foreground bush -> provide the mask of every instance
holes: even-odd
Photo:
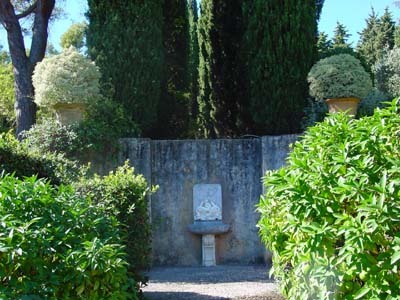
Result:
[[[52,187],[48,182],[31,177],[24,180],[20,180],[8,175],[1,175],[0,180],[0,298],[5,299],[118,299],[137,298],[135,292],[127,293],[131,284],[127,275],[127,264],[125,260],[126,255],[118,241],[119,236],[118,223],[112,216],[105,217],[101,209],[94,207],[87,199],[77,197],[71,187],[63,186],[56,188]]]
[[[101,177],[97,176],[91,179],[83,181],[78,184],[78,190],[80,194],[90,196],[97,206],[103,208],[107,215],[111,217],[115,215],[121,224],[120,231],[122,235],[122,243],[126,244],[126,249],[128,256],[128,269],[130,274],[136,281],[146,283],[146,278],[140,273],[149,267],[151,246],[150,229],[150,225],[148,211],[148,197],[152,191],[148,186],[145,178],[141,175],[136,175],[130,166],[126,162],[125,165],[120,167],[114,172],[110,172],[108,176]]]
[[[262,239],[273,253],[273,273],[280,282],[282,293],[289,299],[400,299],[400,119],[398,103],[393,102],[390,108],[375,112],[373,116],[357,120],[350,120],[343,114],[334,115],[307,131],[301,141],[296,143],[285,167],[277,171],[267,174],[264,180],[266,191],[259,204],[261,218],[259,225]]]
[[[79,179],[79,178],[85,170],[79,166],[76,162],[66,159],[63,155],[40,152],[32,152],[27,146],[22,144],[11,135],[3,133],[4,134],[0,134],[0,171],[4,171],[10,173],[14,173],[17,177],[22,178],[25,176],[31,176],[36,175],[40,178],[48,178],[53,184],[70,183]]]

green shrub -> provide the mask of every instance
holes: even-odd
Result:
[[[95,103],[88,106],[87,115],[85,119],[79,124],[67,125],[63,125],[51,118],[45,118],[40,123],[36,124],[28,131],[24,133],[25,142],[31,151],[43,153],[52,152],[61,153],[71,159],[80,159],[84,158],[86,152],[91,150],[100,151],[110,151],[110,145],[118,145],[118,139],[124,137],[137,137],[139,133],[136,123],[129,119],[123,107],[119,104],[105,98],[99,103]]]
[[[114,217],[110,216],[105,217],[101,209],[93,206],[88,199],[77,197],[75,192],[71,187],[65,186],[54,188],[48,182],[31,177],[20,180],[8,175],[1,175],[0,180],[0,298],[13,299],[137,299],[136,295],[133,290],[129,295],[128,290],[131,283],[127,275],[126,255],[122,246],[118,244],[119,236],[118,223]]]
[[[137,137],[140,135],[140,131],[136,123],[128,114],[122,105],[105,97],[104,98],[101,103],[94,103],[89,105],[86,119],[76,128],[77,134],[82,143],[88,147],[98,150],[109,149],[110,145],[116,145],[119,138],[130,137]]]
[[[374,88],[366,97],[362,99],[359,105],[357,114],[360,117],[373,115],[375,109],[378,108],[382,108],[385,106],[384,103],[390,101],[391,97],[386,94],[378,89]]]
[[[45,119],[40,123],[35,124],[29,131],[24,132],[24,141],[27,145],[30,151],[42,153],[52,152],[65,154],[68,157],[76,157],[80,152],[85,150],[85,146],[81,139],[76,132],[76,126],[70,125],[63,125],[53,119]]]
[[[85,167],[80,167],[77,162],[66,159],[62,154],[58,154],[34,152],[30,151],[26,145],[22,144],[11,135],[3,133],[4,134],[0,134],[0,171],[4,171],[8,173],[15,173],[16,176],[22,178],[26,176],[31,176],[36,175],[40,178],[48,178],[53,184],[70,183],[79,179],[86,171]]]
[[[308,99],[307,101],[307,105],[304,110],[304,115],[301,126],[302,130],[306,130],[308,127],[313,126],[318,122],[319,122],[323,121],[328,112],[328,108],[326,103],[322,100],[318,100],[316,101],[312,99]]]
[[[140,273],[149,267],[149,262],[151,246],[150,227],[148,211],[148,198],[150,193],[154,191],[149,188],[145,179],[142,175],[136,175],[133,168],[129,167],[128,163],[126,163],[114,172],[110,172],[107,176],[101,177],[97,175],[90,179],[82,181],[78,184],[77,189],[81,195],[86,195],[92,198],[95,204],[103,209],[108,216],[116,216],[121,224],[122,240],[125,245],[128,256],[128,269],[131,275],[136,281],[145,283],[146,278]]]
[[[268,173],[264,179],[266,193],[261,199],[258,210],[262,214],[259,223],[261,237],[273,254],[273,267],[272,272],[280,282],[282,293],[289,299],[400,299],[400,130],[400,110],[395,100],[390,107],[376,111],[374,115],[357,120],[351,120],[343,114],[332,115],[323,122],[309,129],[301,140],[295,144],[287,162],[287,166],[277,171]]]
[[[369,74],[365,70],[358,59],[351,55],[347,54],[338,54],[320,60],[311,68],[307,79],[310,84],[310,95],[317,99],[323,99],[347,97],[352,97],[363,98],[369,93],[372,88],[372,82]]]

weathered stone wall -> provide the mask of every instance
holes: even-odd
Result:
[[[192,234],[187,230],[187,226],[193,223],[193,185],[201,183],[209,183],[220,184],[222,188],[222,222],[231,226],[230,232],[216,237],[216,256],[217,264],[234,263],[240,263],[244,264],[260,262],[265,258],[265,250],[258,236],[258,230],[256,226],[259,216],[255,209],[262,191],[261,178],[267,169],[277,169],[284,164],[289,148],[289,144],[298,139],[298,135],[272,136],[250,139],[190,140],[162,141],[155,141],[144,139],[122,139],[119,154],[116,163],[120,164],[128,158],[138,173],[142,173],[151,184],[160,186],[158,190],[151,198],[151,213],[153,232],[153,265],[201,265],[201,237]],[[106,167],[97,166],[100,171]]]

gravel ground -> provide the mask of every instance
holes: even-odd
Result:
[[[284,299],[278,294],[276,283],[267,277],[268,269],[264,266],[218,266],[214,267],[186,267],[178,268],[174,267],[166,268],[154,268],[148,274],[150,280],[147,286],[143,289],[146,300],[164,300],[168,299],[175,300],[212,300],[235,299],[258,300],[280,300]]]

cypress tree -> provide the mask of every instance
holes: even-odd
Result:
[[[198,11],[197,0],[188,0],[187,3],[188,8],[189,24],[189,67],[188,71],[189,75],[189,79],[190,97],[191,101],[190,106],[190,117],[191,121],[190,130],[194,131],[197,115],[198,117],[198,106],[197,102],[198,90],[198,78],[199,56],[198,30]],[[195,135],[195,133],[190,133],[190,135]]]
[[[201,16],[198,22],[199,65],[199,90],[198,101],[199,109],[198,124],[201,131],[199,136],[208,136],[215,135],[210,116],[211,116],[212,108],[211,102],[215,100],[216,96],[214,91],[211,71],[212,63],[214,53],[211,42],[211,31],[213,28],[214,17],[213,12],[214,0],[202,0],[200,8],[201,8]]]
[[[89,22],[87,38],[88,50],[91,58],[95,60],[102,73],[103,86],[111,86],[111,97],[116,101],[121,103],[146,135],[151,127],[153,127],[157,119],[157,112],[160,95],[160,85],[162,73],[163,58],[162,35],[162,0],[126,0],[114,1],[88,0],[88,15]]]
[[[323,6],[325,0],[316,0],[316,8],[317,20],[319,21]]]
[[[152,137],[161,138],[181,138],[186,136],[188,130],[190,113],[189,76],[188,70],[189,56],[189,28],[188,9],[186,1],[178,0],[164,0],[163,9],[163,43],[165,63],[163,70],[163,75],[161,87],[161,96],[158,109],[158,119],[157,126],[151,134]]]
[[[203,0],[201,3],[201,15],[199,21],[199,37],[200,55],[199,78],[199,101],[200,124],[204,135],[211,138],[220,137],[231,137],[239,135],[242,121],[241,114],[244,88],[243,67],[243,61],[241,56],[243,32],[242,0]]]
[[[307,74],[317,58],[316,38],[317,34],[317,20],[322,5],[322,1],[300,0],[255,0],[249,2],[247,13],[249,19],[246,34],[246,44],[249,45],[248,58],[249,62],[250,106],[252,117],[257,127],[257,134],[282,134],[300,132],[303,113],[308,93],[308,86],[306,80]]]

